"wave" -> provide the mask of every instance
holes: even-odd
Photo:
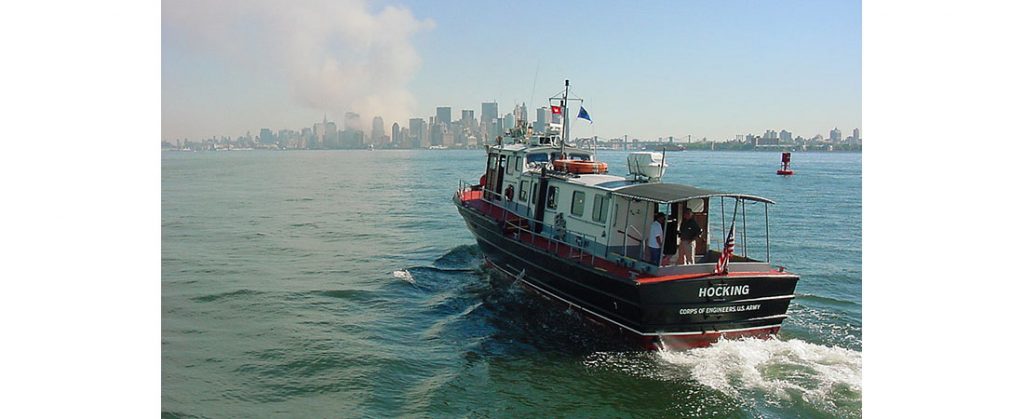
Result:
[[[253,296],[263,294],[262,292],[246,289],[245,289],[215,294],[206,295],[192,298],[193,301],[202,302],[210,302],[225,299],[229,299],[239,297]]]
[[[827,414],[839,416],[859,416],[861,408],[861,376],[862,356],[858,351],[809,343],[798,339],[785,340],[775,339],[743,339],[739,340],[722,340],[709,347],[678,352],[660,351],[656,355],[664,365],[700,384],[735,398],[743,398],[750,393],[761,393],[767,403],[782,405],[807,404]]]
[[[392,272],[392,276],[399,279],[412,284],[415,284],[416,282],[411,274],[408,270],[397,270]]]
[[[479,265],[480,253],[479,248],[475,245],[460,245],[450,250],[445,254],[434,261],[434,266],[440,268],[471,268]]]
[[[819,302],[835,306],[852,307],[860,308],[861,305],[857,302],[847,300],[833,297],[802,293],[796,293],[795,295],[798,299],[803,300]]]

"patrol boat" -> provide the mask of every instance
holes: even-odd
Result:
[[[539,133],[530,132],[521,114],[516,126],[487,148],[486,171],[478,182],[461,182],[452,199],[490,265],[536,291],[564,303],[638,341],[646,349],[680,349],[707,346],[721,338],[768,337],[780,331],[799,276],[770,264],[768,210],[773,201],[763,197],[660,182],[667,168],[663,153],[637,152],[627,154],[628,176],[608,175],[607,164],[595,160],[594,150],[569,142],[569,117]],[[695,263],[679,264],[676,238],[686,207],[704,232],[695,241]],[[653,239],[646,236],[658,211],[668,215],[664,227],[664,258],[653,259],[644,249]],[[550,98],[562,115],[568,115],[569,91],[567,79],[562,96]],[[755,214],[763,214],[763,224],[756,223],[748,229],[747,219],[761,218]]]

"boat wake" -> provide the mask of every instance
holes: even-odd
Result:
[[[758,402],[757,410],[779,408],[785,411],[794,407],[808,408],[831,416],[848,417],[859,417],[861,413],[861,352],[837,347],[813,344],[797,339],[784,340],[747,338],[738,340],[722,340],[709,347],[680,351],[659,351],[646,358],[628,353],[594,353],[586,363],[591,367],[616,369],[649,379],[698,385],[746,405]]]
[[[682,368],[689,377],[703,385],[737,398],[747,392],[757,392],[765,394],[767,398],[781,403],[792,402],[810,404],[831,413],[845,416],[854,407],[859,414],[861,398],[861,353],[843,348],[818,345],[799,340],[759,339],[722,340],[710,347],[678,352],[660,351],[657,356],[668,365]]]
[[[411,273],[407,270],[397,270],[392,272],[392,276],[395,278],[400,279],[411,284],[415,284],[416,282]]]

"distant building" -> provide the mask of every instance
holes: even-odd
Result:
[[[499,135],[503,135],[509,130],[515,127],[515,123],[516,119],[513,113],[508,113],[503,117],[502,122],[501,130],[499,131]]]
[[[428,131],[426,122],[421,118],[413,118],[409,120],[409,139],[412,147],[419,148],[423,148],[429,145]]]
[[[498,104],[495,102],[485,102],[481,104],[480,125],[481,132],[484,134],[484,138],[495,138],[501,133],[501,129],[499,127],[501,124],[498,108]]]
[[[402,127],[400,131],[400,141],[396,141],[396,146],[403,148],[412,148],[413,146],[410,140],[410,133],[408,128]]]
[[[391,136],[391,143],[397,146],[402,147],[404,140],[401,135],[402,133],[401,129],[398,123],[394,122],[391,128],[392,135]]]
[[[365,144],[365,140],[363,131],[359,130],[347,129],[342,131],[340,137],[340,147],[349,149],[356,148],[363,148]]]
[[[841,142],[843,138],[842,133],[837,127],[830,131],[829,137],[829,141],[832,142],[836,143]]]
[[[533,128],[534,132],[543,132],[546,128],[547,124],[551,122],[551,117],[550,108],[546,107],[542,107],[536,109],[536,119],[534,123]]]
[[[324,115],[323,122],[314,124],[313,132],[315,139],[315,148],[337,148],[337,128],[335,123],[327,120],[326,115]]]
[[[859,128],[854,128],[853,131],[852,137],[854,142],[858,142],[859,143],[861,139],[860,136],[860,132]]]
[[[786,130],[783,130],[779,132],[779,138],[780,142],[785,143],[792,143],[793,141],[793,137],[792,133]]]
[[[385,137],[384,124],[383,120],[381,116],[375,116],[372,121],[372,125],[370,138],[373,145],[378,146],[385,144]]]
[[[451,107],[437,107],[436,112],[435,123],[441,124],[441,123],[450,125],[452,121],[451,114]]]
[[[272,131],[268,128],[261,128],[259,135],[259,142],[263,145],[267,145],[275,143],[276,141],[275,137]]]
[[[498,109],[498,104],[495,102],[486,102],[481,104],[481,122],[486,123],[491,122],[499,118]]]
[[[362,131],[362,127],[359,114],[352,112],[346,112],[345,116],[344,129],[354,131]]]

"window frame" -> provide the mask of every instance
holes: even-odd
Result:
[[[573,216],[582,218],[585,212],[586,200],[586,194],[584,191],[574,190],[573,192],[571,205],[570,212]],[[580,198],[578,201],[577,194],[579,194]],[[579,208],[576,207],[579,202]],[[579,211],[577,214],[577,208]]]
[[[556,210],[558,209],[558,195],[559,187],[551,185],[550,184],[547,196],[547,200],[546,205],[547,209]]]
[[[602,223],[607,223],[608,211],[606,207],[611,201],[605,196],[600,194],[595,194],[594,199],[594,206],[592,210],[592,221]],[[599,204],[597,203],[600,198],[601,203]],[[600,218],[597,216],[600,215]]]

